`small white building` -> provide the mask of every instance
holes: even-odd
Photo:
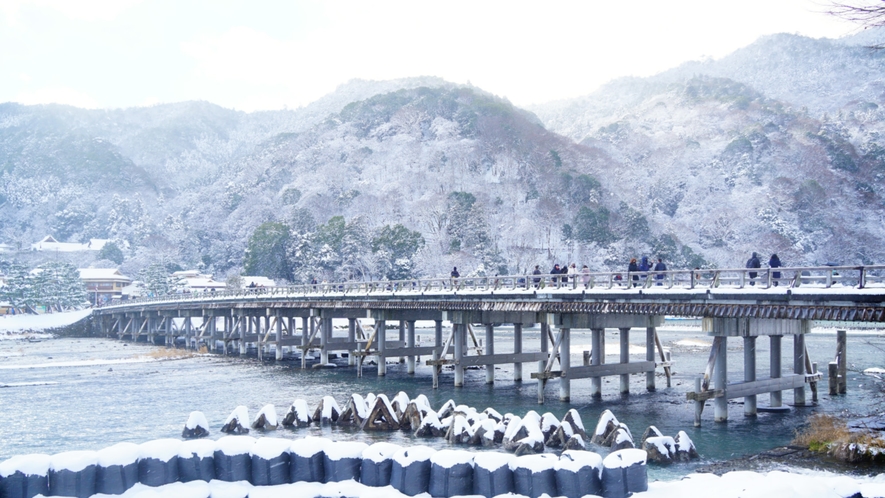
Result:
[[[123,288],[129,285],[132,281],[132,279],[124,275],[117,269],[89,268],[84,269],[79,269],[80,278],[84,283],[90,300],[95,304],[122,297]]]
[[[87,243],[74,243],[60,242],[49,235],[30,246],[33,251],[46,251],[69,252],[92,251],[100,251],[108,241],[107,239],[92,239]]]
[[[212,275],[200,273],[198,270],[185,270],[175,272],[171,275],[176,288],[180,292],[209,292],[226,290],[228,286],[224,283],[215,281]]]

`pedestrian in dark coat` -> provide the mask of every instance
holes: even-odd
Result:
[[[639,266],[637,262],[636,258],[631,258],[630,262],[628,266],[628,272],[632,275],[633,285],[635,288],[638,284],[638,277],[637,273],[639,272]]]
[[[753,268],[751,269],[761,268],[761,264],[756,252],[753,252],[751,257],[746,264],[746,268]],[[755,285],[754,279],[757,277],[757,272],[753,271],[748,272],[748,276],[751,280],[750,284],[751,286]]]
[[[457,269],[457,267],[454,267],[451,273],[451,278],[455,279],[460,277],[460,275]]]
[[[561,272],[560,266],[559,264],[555,264],[553,268],[550,272],[550,274],[554,276],[551,278],[552,284],[556,284],[560,281],[558,276]]]
[[[772,254],[768,263],[769,267],[773,269],[776,268],[782,267],[782,264],[777,254]],[[778,287],[778,281],[781,277],[781,271],[773,271],[772,274],[773,285]]]
[[[667,271],[667,266],[663,263],[662,258],[658,258],[658,260],[654,267],[655,272],[663,272]],[[658,281],[663,280],[664,276],[662,273],[659,273],[655,276]],[[663,284],[659,281],[657,284],[659,286]]]
[[[536,288],[540,286],[539,285],[541,280],[542,279],[538,276],[541,275],[541,270],[539,269],[539,265],[536,265],[532,273],[536,277],[533,277],[533,281]]]

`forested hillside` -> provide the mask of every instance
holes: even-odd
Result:
[[[133,275],[154,263],[183,268],[199,268],[220,278],[245,272],[292,281],[352,278],[402,278],[412,275],[445,275],[456,265],[465,274],[515,273],[572,261],[596,269],[623,268],[630,256],[662,256],[672,267],[741,266],[750,251],[778,252],[786,264],[885,262],[883,214],[882,55],[852,43],[781,35],[766,38],[720,61],[690,64],[651,78],[619,80],[583,98],[523,110],[481,90],[428,77],[384,82],[353,81],[303,109],[244,113],[197,101],[120,110],[85,110],[62,106],[0,104],[0,242],[26,248],[47,234],[66,242],[108,237],[124,250],[123,272]],[[113,266],[92,256],[65,255],[79,265]],[[2,259],[27,259],[35,266],[46,254],[4,253]]]

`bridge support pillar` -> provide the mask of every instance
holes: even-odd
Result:
[[[321,312],[320,331],[319,330],[320,338],[321,357],[320,362],[325,365],[329,363],[329,346],[333,330],[332,327],[332,317],[331,313],[327,313]]]
[[[655,361],[655,350],[656,340],[655,342],[656,331],[656,327],[646,327],[646,361]],[[646,373],[646,381],[647,391],[652,392],[656,391],[655,376],[655,371],[650,371]]]
[[[165,324],[165,344],[168,348],[174,346],[173,324],[173,320],[172,316],[167,316]]]
[[[719,349],[716,362],[714,366],[713,378],[714,384],[716,390],[725,390],[727,383],[727,336],[722,336],[719,342]],[[728,418],[727,405],[727,398],[724,396],[714,398],[714,422],[726,422]]]
[[[301,338],[301,363],[302,369],[306,369],[306,360],[308,352],[306,347],[308,343],[310,336],[310,332],[312,328],[312,320],[307,315],[302,317]]]
[[[570,379],[569,375],[570,363],[570,328],[560,328],[561,338],[559,351],[561,375],[560,380],[560,400],[566,402],[570,401]]]
[[[756,379],[756,336],[743,336],[744,372],[744,382],[754,382]],[[753,417],[757,416],[757,395],[749,395],[744,398],[744,415],[748,417]]]
[[[544,390],[546,383],[546,379],[543,375],[545,371],[547,360],[540,360],[538,363],[538,403],[543,405],[544,399]],[[549,325],[543,321],[540,326],[541,333],[540,336],[540,352],[549,354],[549,342],[548,338],[549,330]]]
[[[275,360],[278,361],[283,360],[282,332],[283,318],[278,310],[275,314]]]
[[[455,362],[454,367],[454,387],[463,387],[464,381],[464,367],[462,363],[464,357],[464,353],[466,338],[467,324],[453,324],[454,358]]]
[[[593,328],[591,331],[591,366],[602,365],[604,362],[604,335],[605,331],[601,328]],[[593,398],[601,398],[602,378],[600,377],[591,377],[591,388],[590,393]]]
[[[797,334],[793,336],[793,373],[799,375],[805,375],[806,352],[805,349],[805,336],[802,334]],[[793,402],[794,406],[806,406],[805,388],[804,384],[800,387],[794,388],[793,396],[794,400]]]
[[[398,325],[398,334],[399,348],[401,348],[405,342],[406,321],[400,318]],[[399,359],[399,363],[405,363],[405,358],[401,356]]]
[[[416,344],[415,331],[415,320],[406,320],[406,348],[414,348]],[[416,368],[416,356],[410,354],[407,358],[407,374],[415,374]]]
[[[442,334],[442,320],[434,320],[434,347],[441,347],[443,343]]]
[[[781,372],[782,368],[781,364],[782,356],[782,336],[778,335],[770,335],[770,379],[777,379],[781,377]],[[782,407],[782,391],[772,391],[770,394],[770,402],[769,404],[771,408],[778,408]]]
[[[348,343],[356,343],[356,318],[348,318],[348,330],[347,339]],[[353,366],[356,364],[355,357],[352,353],[348,353],[348,366]]]
[[[514,354],[522,354],[523,339],[522,337],[523,329],[523,323],[514,323],[513,348]],[[513,364],[513,380],[517,382],[522,382],[522,362],[517,362]]]
[[[377,358],[378,376],[385,376],[387,371],[386,358],[384,354],[386,351],[386,324],[385,320],[376,320],[375,324],[376,330],[377,350],[379,354]]]
[[[494,354],[494,325],[490,324],[485,324],[485,337],[484,354],[489,356]],[[486,384],[494,384],[494,374],[495,364],[485,364],[486,378]]]
[[[630,327],[621,327],[619,330],[620,354],[619,361],[621,364],[625,364],[629,363],[629,341]],[[629,394],[630,389],[629,384],[629,374],[622,374],[619,376],[620,384],[620,395]]]

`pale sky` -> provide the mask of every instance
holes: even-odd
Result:
[[[456,83],[470,83],[522,106],[589,94],[603,83],[622,76],[649,76],[691,60],[719,58],[769,33],[794,33],[817,38],[836,38],[857,32],[856,27],[823,14],[825,0],[650,0],[516,1],[452,0],[438,1],[128,0],[0,0],[0,100],[31,104],[55,102],[90,108],[118,108],[200,99],[244,111],[303,107],[353,78],[380,80],[414,76],[437,76]]]

